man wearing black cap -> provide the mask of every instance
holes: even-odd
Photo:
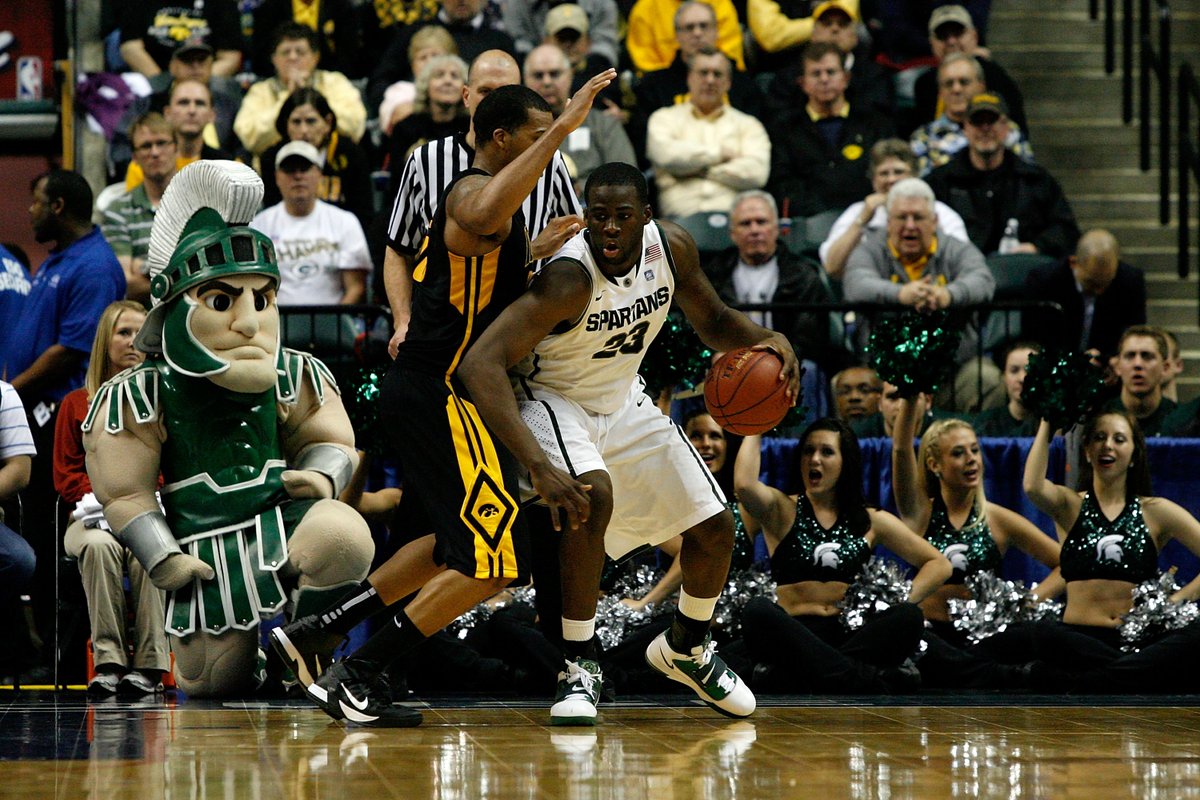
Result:
[[[939,61],[951,53],[960,52],[978,59],[984,73],[984,81],[989,90],[999,93],[1008,100],[1010,112],[1009,118],[1024,130],[1028,131],[1022,96],[1016,84],[1004,69],[992,59],[987,49],[980,46],[978,32],[970,14],[963,5],[946,5],[935,8],[930,16],[928,29],[930,44],[933,54]],[[928,70],[918,78],[914,87],[915,103],[918,124],[930,123],[942,113],[938,99],[937,70]]]
[[[1041,166],[1023,161],[1006,148],[1005,142],[1010,130],[1007,106],[1003,97],[993,91],[974,95],[969,104],[963,126],[969,145],[943,166],[930,173],[927,181],[939,199],[963,216],[971,240],[986,256],[998,252],[1001,238],[1014,221],[1019,244],[1013,252],[1066,257],[1074,248],[1080,234],[1075,218],[1058,182]]]

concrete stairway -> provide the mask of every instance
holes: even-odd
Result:
[[[1200,278],[1194,270],[1186,282],[1176,277],[1177,233],[1175,224],[1159,226],[1157,148],[1152,153],[1153,170],[1143,174],[1138,167],[1138,126],[1121,123],[1120,23],[1118,2],[1118,70],[1111,76],[1104,73],[1103,22],[1089,20],[1087,0],[1006,0],[993,4],[987,40],[996,60],[1012,75],[1023,91],[1036,159],[1057,177],[1073,207],[1082,231],[1101,226],[1111,230],[1121,243],[1125,260],[1146,270],[1149,322],[1167,327],[1180,338],[1186,365],[1179,384],[1181,400],[1200,395],[1200,311],[1197,300]],[[1184,58],[1200,69],[1200,0],[1169,0],[1172,13],[1173,78]],[[1137,57],[1135,52],[1135,103]],[[1157,141],[1157,126],[1151,136]]]

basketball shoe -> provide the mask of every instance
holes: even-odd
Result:
[[[756,704],[754,695],[737,674],[730,669],[716,652],[716,644],[709,636],[689,653],[679,653],[672,649],[665,631],[652,641],[645,653],[645,659],[650,666],[672,680],[679,682],[692,688],[701,699],[716,711],[731,717],[747,717],[755,711]]]
[[[596,708],[603,681],[601,669],[598,663],[590,659],[580,658],[565,662],[566,670],[559,673],[555,701],[551,709],[551,725],[589,726],[595,724],[597,712]]]
[[[386,674],[369,662],[353,658],[346,658],[333,664],[314,682],[306,690],[306,694],[333,718],[370,727],[414,727],[422,723],[422,715],[414,709],[393,704],[391,690]]]

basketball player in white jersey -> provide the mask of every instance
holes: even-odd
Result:
[[[762,327],[723,304],[701,271],[696,246],[686,231],[670,222],[652,220],[643,173],[627,164],[609,163],[592,172],[585,188],[585,230],[570,240],[470,349],[458,373],[486,423],[528,471],[533,493],[549,506],[557,529],[561,529],[562,617],[565,662],[551,714],[551,724],[594,725],[602,676],[594,643],[595,611],[605,550],[613,559],[683,534],[683,586],[672,628],[653,641],[646,653],[647,662],[668,677],[692,687],[707,704],[729,716],[746,717],[756,708],[753,694],[716,653],[708,632],[718,597],[726,580],[733,541],[733,522],[720,489],[683,432],[656,408],[637,374],[643,357],[675,300],[706,345],[720,352],[746,346],[772,349],[784,359],[782,377],[794,402],[800,370],[792,348],[785,336]]]

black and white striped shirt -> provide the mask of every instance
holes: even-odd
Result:
[[[412,256],[416,253],[441,200],[445,189],[453,179],[469,167],[474,154],[461,133],[426,143],[412,152],[407,159],[388,223],[388,244],[399,253]],[[570,176],[561,155],[557,153],[522,206],[531,239],[536,238],[554,217],[582,214],[581,206],[575,194]]]

